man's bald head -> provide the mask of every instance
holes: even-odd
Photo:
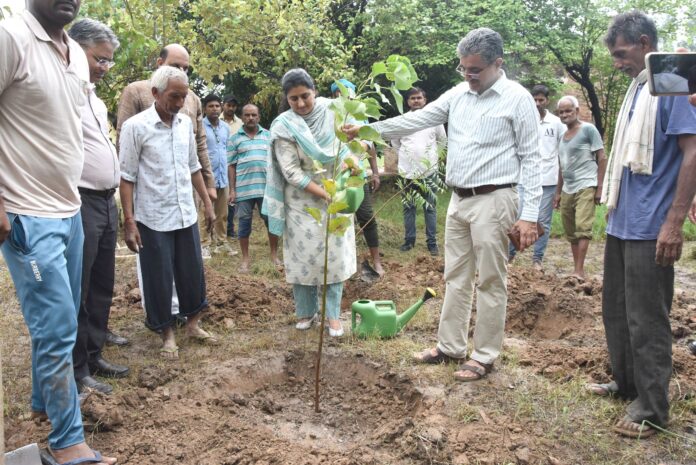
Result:
[[[169,44],[162,48],[159,58],[157,60],[157,65],[158,67],[163,65],[177,68],[185,72],[188,72],[190,59],[189,54],[185,47],[179,44]]]

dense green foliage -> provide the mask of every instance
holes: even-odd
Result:
[[[253,101],[259,105],[266,124],[276,113],[280,99],[279,78],[291,67],[304,67],[316,78],[321,93],[327,94],[329,83],[340,76],[362,81],[370,74],[372,63],[392,54],[408,56],[421,79],[419,83],[433,99],[461,79],[454,70],[457,64],[456,44],[470,29],[483,26],[498,30],[505,40],[505,68],[508,76],[527,86],[543,82],[554,90],[556,98],[568,88],[563,77],[569,76],[578,83],[593,116],[594,122],[610,143],[613,123],[628,80],[613,68],[602,38],[610,19],[616,12],[639,8],[655,16],[663,39],[662,48],[668,50],[679,44],[693,47],[696,35],[696,20],[678,0],[618,0],[482,0],[475,2],[459,0],[232,0],[97,0],[83,3],[81,14],[107,22],[122,40],[116,60],[118,64],[100,86],[100,93],[113,111],[121,89],[129,82],[149,76],[161,46],[175,41],[191,49],[194,89],[202,95],[210,91],[233,92],[243,101]]]

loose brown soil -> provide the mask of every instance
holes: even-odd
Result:
[[[328,340],[323,362],[321,413],[315,413],[313,403],[316,330],[300,333],[293,328],[292,289],[278,277],[226,275],[209,265],[206,275],[211,308],[205,324],[224,339],[220,347],[208,347],[180,339],[181,360],[170,363],[157,358],[158,338],[142,327],[143,316],[132,261],[120,260],[111,326],[132,340],[130,347],[106,349],[107,358],[132,366],[129,378],[110,382],[115,388],[113,396],[90,395],[83,408],[90,444],[119,458],[122,464],[299,464],[373,465],[540,463],[557,464],[592,463],[594,442],[607,441],[610,447],[631,449],[634,443],[615,438],[606,422],[588,431],[587,450],[578,446],[573,427],[584,404],[594,403],[619,414],[623,405],[617,401],[596,401],[578,387],[588,381],[608,382],[610,374],[601,319],[601,279],[595,278],[584,282],[516,264],[510,267],[508,313],[504,353],[492,375],[478,383],[454,384],[449,366],[421,367],[410,362],[410,352],[430,346],[435,341],[441,297],[429,301],[400,337],[385,341]],[[355,278],[345,286],[343,309],[357,299],[394,300],[400,310],[416,301],[428,285],[441,295],[444,290],[442,258],[419,256],[410,263],[386,258],[387,277],[371,284]],[[50,426],[28,419],[27,354],[9,350],[4,342],[7,393],[6,446],[10,450],[30,442],[44,442]],[[673,399],[688,399],[696,389],[696,363],[683,345],[696,328],[696,299],[693,292],[678,291],[673,305],[674,365]],[[681,450],[665,452],[675,444],[646,446],[642,457],[614,463],[696,463],[692,440],[679,442]],[[566,402],[567,424],[546,419],[556,402]],[[692,410],[679,420],[679,434],[694,438],[686,432],[694,416]],[[4,300],[3,306],[16,309],[16,303]],[[26,344],[26,338],[16,339],[15,344]],[[534,395],[534,389],[544,389],[548,392]],[[343,312],[347,327],[350,312]]]

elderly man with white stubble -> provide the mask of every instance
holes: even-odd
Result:
[[[142,271],[144,297],[148,327],[160,334],[163,342],[160,352],[164,358],[178,358],[178,348],[174,333],[175,319],[171,312],[173,283],[177,286],[180,313],[188,318],[185,330],[188,338],[207,343],[215,343],[218,339],[198,326],[203,312],[208,306],[196,210],[193,198],[193,186],[204,203],[205,215],[208,231],[212,228],[215,217],[211,201],[207,194],[196,151],[196,143],[190,118],[180,112],[188,94],[188,78],[184,72],[174,67],[162,66],[153,74],[150,84],[155,101],[151,107],[124,122],[120,137],[121,179],[120,192],[124,215],[124,235],[128,248],[139,254]]]

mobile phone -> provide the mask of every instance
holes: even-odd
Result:
[[[696,93],[696,53],[672,53],[654,52],[646,55],[646,67],[648,71],[648,81],[650,93],[655,96],[670,95],[687,95]]]

